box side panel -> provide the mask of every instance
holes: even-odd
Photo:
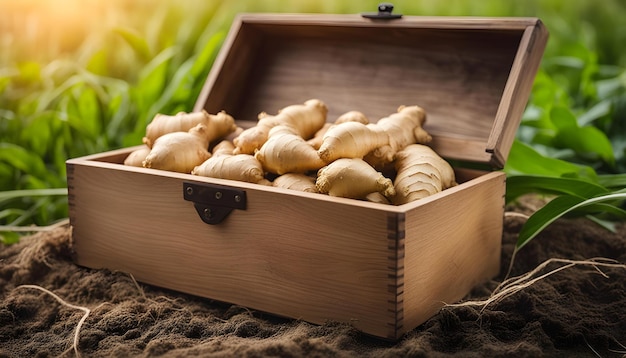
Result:
[[[77,264],[94,268],[106,268],[130,273],[139,281],[319,324],[329,320],[348,322],[366,333],[386,337],[393,314],[385,310],[389,303],[390,274],[395,268],[389,268],[388,228],[389,214],[384,211],[262,190],[246,189],[247,209],[234,211],[219,225],[208,225],[201,221],[192,203],[183,199],[183,176],[152,170],[111,170],[113,164],[101,163],[86,165],[74,161],[67,166],[70,195],[70,213]],[[200,177],[199,183],[210,182]]]
[[[504,205],[505,183],[505,174],[501,172],[493,172],[447,190],[443,196],[410,210],[406,215],[406,228],[404,270],[404,330],[410,330],[427,320],[446,303],[453,303],[463,298],[476,285],[496,275],[499,271]]]

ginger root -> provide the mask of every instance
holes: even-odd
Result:
[[[356,158],[340,158],[320,169],[316,181],[316,186],[320,193],[327,193],[332,196],[360,199],[364,198],[369,194],[375,192],[379,192],[386,197],[392,197],[396,194],[392,181],[381,174],[363,160]]]
[[[364,157],[364,160],[377,169],[382,170],[393,161],[396,153],[408,145],[417,143],[424,144],[431,142],[432,138],[422,127],[426,120],[426,113],[420,106],[408,106],[400,105],[397,112],[379,120],[376,125],[384,131],[389,136],[388,145],[382,146],[373,150]]]
[[[396,194],[393,198],[393,203],[399,205],[414,201],[436,193],[456,185],[455,176],[454,172],[451,166],[433,150],[428,146],[419,144],[413,144],[406,147],[401,151],[397,153],[396,158],[395,166],[397,173],[394,183]]]
[[[353,110],[345,113],[340,116],[336,119],[334,123],[325,123],[323,127],[316,132],[312,138],[306,141],[317,150],[321,145],[323,141],[323,138],[327,131],[335,125],[347,122],[358,122],[364,124],[369,124],[369,119],[361,112]]]
[[[317,99],[311,99],[300,105],[291,105],[279,110],[277,115],[273,116],[263,112],[259,116],[259,120],[255,126],[245,130],[236,137],[233,141],[236,147],[234,154],[252,154],[262,146],[268,139],[270,130],[274,127],[280,125],[288,125],[293,127],[298,135],[305,139],[308,139],[325,124],[328,109],[324,103]]]
[[[198,124],[187,132],[173,132],[162,135],[156,139],[150,152],[142,163],[143,167],[185,173],[190,173],[197,166],[212,156],[208,150],[209,142],[208,128],[203,124]]]
[[[364,125],[357,122],[351,122],[334,125],[327,130],[318,151],[321,158],[328,163],[339,158],[362,158],[376,169],[381,170],[393,161],[395,153],[411,143],[428,143],[432,138],[422,127],[426,117],[425,111],[420,106],[400,106],[397,112],[379,120],[376,124],[370,124]]]
[[[196,175],[224,179],[235,180],[253,183],[262,183],[267,186],[264,176],[264,172],[260,162],[251,155],[243,154],[233,155],[234,146],[233,143],[227,140],[223,140],[214,146],[211,158],[208,159],[191,171],[191,175]]]
[[[315,184],[315,178],[313,178],[304,174],[294,173],[287,173],[276,178],[273,182],[273,186],[276,187],[293,190],[316,193],[318,192],[317,188]]]
[[[359,122],[346,122],[331,127],[325,134],[321,145],[317,152],[321,159],[328,163],[340,158],[361,158],[371,151],[387,144],[389,140],[388,135],[380,128],[374,124],[363,124]]]
[[[233,155],[231,154],[217,154],[208,159],[191,171],[191,174],[196,175],[222,179],[235,180],[252,183],[260,183],[265,180],[262,166],[252,155],[242,154]]]
[[[296,133],[296,129],[290,126],[282,125],[271,128],[268,139],[254,155],[266,171],[280,175],[287,173],[304,173],[308,171],[320,169],[325,164],[318,155],[316,150],[311,146],[300,136]]]
[[[146,135],[143,139],[143,143],[151,148],[156,139],[165,134],[173,132],[187,132],[192,128],[199,124],[204,124],[206,128],[206,136],[210,142],[225,137],[237,129],[234,118],[224,111],[222,111],[214,115],[210,114],[204,110],[190,113],[180,112],[174,116],[161,114],[157,114],[146,128]]]
[[[145,159],[146,157],[149,153],[151,149],[146,146],[144,146],[140,148],[135,150],[128,155],[124,161],[124,165],[139,167],[143,167],[142,163]]]
[[[231,141],[227,140],[222,140],[213,147],[212,154],[214,156],[220,154],[225,154],[232,155],[235,149],[234,145]]]

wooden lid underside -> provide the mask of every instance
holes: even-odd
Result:
[[[546,31],[537,19],[489,19],[404,17],[398,20],[373,21],[354,15],[291,15],[249,14],[238,17],[212,69],[194,110],[207,109],[211,114],[224,109],[233,115],[241,126],[248,127],[255,123],[259,112],[274,113],[286,105],[301,103],[310,98],[319,98],[329,106],[328,121],[332,122],[339,115],[350,110],[360,110],[373,122],[396,111],[399,105],[419,105],[427,111],[426,129],[435,137],[432,146],[445,158],[488,164],[497,169],[503,166],[527,101],[547,37]]]

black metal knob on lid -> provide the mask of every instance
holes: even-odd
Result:
[[[362,13],[361,15],[366,18],[373,19],[397,19],[402,17],[402,14],[392,14],[394,6],[392,3],[380,3],[378,6],[378,13]]]

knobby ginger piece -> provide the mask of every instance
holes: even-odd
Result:
[[[234,154],[252,154],[262,146],[268,139],[270,130],[274,127],[280,125],[287,125],[293,127],[298,135],[304,139],[308,139],[314,135],[319,129],[323,127],[326,120],[328,109],[324,103],[317,99],[310,99],[303,104],[291,105],[283,108],[275,115],[269,115],[263,112],[259,115],[259,120],[255,126],[247,129],[237,136],[233,141],[236,147]]]
[[[219,152],[201,164],[193,169],[191,174],[208,177],[242,181],[252,183],[261,183],[264,179],[264,172],[260,162],[251,155],[245,154],[240,154],[236,155]]]
[[[364,124],[369,124],[369,119],[361,112],[352,110],[341,115],[336,119],[334,123],[325,123],[323,127],[314,134],[313,138],[309,139],[307,142],[316,149],[319,149],[323,141],[323,137],[329,129],[335,125],[347,122],[358,122]]]
[[[222,140],[213,147],[212,154],[214,156],[220,154],[227,154],[232,155],[235,149],[234,145],[231,141],[227,140]]]
[[[295,129],[289,126],[281,125],[275,127],[270,131],[269,138],[255,154],[255,158],[260,162],[266,171],[280,175],[287,173],[304,173],[308,171],[317,170],[326,164],[320,158],[316,150],[305,141],[302,137],[297,134]]]
[[[380,128],[373,124],[364,124],[357,122],[345,122],[331,127],[324,136],[320,147],[318,153],[321,159],[328,163],[340,158],[361,158],[374,149],[387,145],[389,140],[387,134]]]
[[[319,170],[316,182],[319,193],[327,193],[332,196],[360,199],[364,198],[369,194],[375,192],[379,192],[386,197],[391,197],[396,194],[392,181],[381,174],[363,160],[356,158],[342,158],[336,160]]]
[[[137,149],[130,153],[124,161],[124,165],[139,167],[140,167],[144,166],[142,164],[146,157],[149,153],[151,149],[146,146],[144,146],[138,149]]]
[[[439,156],[436,152],[426,145],[416,144],[406,146],[401,152],[397,152],[395,166],[397,173],[394,183],[396,194],[393,198],[393,203],[399,205],[414,201],[429,196],[456,185],[455,176],[454,172],[449,163]]]
[[[390,200],[379,192],[375,192],[367,195],[365,198],[366,201],[377,203],[389,205],[391,204]]]
[[[190,173],[194,168],[212,156],[208,150],[209,140],[208,130],[204,124],[198,124],[187,132],[173,132],[162,135],[156,139],[150,152],[142,163],[143,167],[157,169],[186,173]]]
[[[204,124],[206,128],[206,136],[211,142],[227,136],[229,134],[234,132],[237,128],[234,118],[224,111],[222,111],[214,115],[210,114],[204,110],[190,113],[180,112],[174,116],[162,114],[157,114],[146,128],[146,135],[143,139],[143,143],[151,148],[156,139],[165,134],[175,132],[187,132],[192,128],[199,124]]]
[[[365,155],[364,160],[377,169],[381,170],[393,162],[396,153],[411,144],[425,144],[430,142],[432,138],[423,128],[426,118],[426,113],[423,108],[416,106],[405,106],[403,105],[398,108],[397,112],[379,120],[376,125],[384,131],[389,136],[388,145],[377,148]]]
[[[317,193],[317,188],[315,184],[315,178],[313,178],[304,174],[296,173],[287,173],[276,178],[273,182],[273,186],[286,189],[308,192]]]

